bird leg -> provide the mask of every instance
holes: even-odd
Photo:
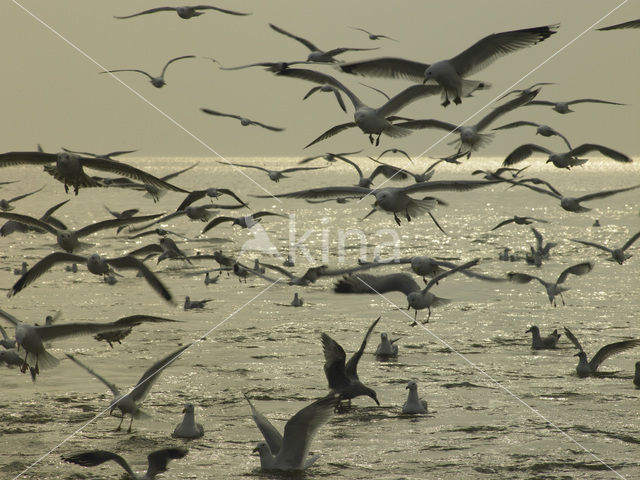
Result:
[[[123,413],[120,418],[120,422],[118,426],[115,430],[116,431],[120,431],[122,423],[123,423],[124,417],[124,413]]]
[[[376,140],[375,145],[375,146],[379,146],[380,141],[381,133],[379,133]]]
[[[23,364],[20,369],[21,373],[25,373],[28,366],[27,362],[28,352],[26,352]]]
[[[411,222],[411,218],[409,212],[407,211],[409,210],[405,211],[405,214],[407,221]]]
[[[431,311],[430,307],[427,307],[428,311],[428,315],[426,321],[422,322],[424,323],[422,324],[429,323],[430,315],[431,315]],[[417,314],[417,311],[416,312]]]
[[[32,380],[34,382],[36,381],[36,377],[38,372],[33,368],[29,368]]]
[[[79,186],[76,185],[75,187],[74,185],[74,193],[77,197],[79,189]]]
[[[401,222],[399,218],[398,218],[396,213],[394,211],[394,219],[399,227],[401,224]]]
[[[566,305],[563,297],[562,293],[558,294],[560,295],[562,302],[563,306]]]
[[[446,89],[444,89],[444,93],[445,99],[443,103],[441,105],[446,108],[451,102],[450,101],[448,97],[448,93],[447,93]]]
[[[131,416],[131,419],[130,424],[128,428],[127,433],[131,433],[132,429],[133,416]],[[124,415],[123,413],[123,417],[124,419]]]
[[[369,139],[371,144],[375,143],[374,142],[372,134],[369,134]]]
[[[454,98],[454,102],[457,106],[458,105],[461,103],[461,100],[459,96],[457,94],[456,97]]]

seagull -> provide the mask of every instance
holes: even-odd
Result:
[[[366,346],[368,338],[381,317],[378,317],[371,325],[367,331],[359,349],[345,364],[346,356],[344,349],[333,339],[324,332],[321,335],[325,360],[324,371],[328,381],[332,394],[339,394],[340,399],[348,400],[350,405],[351,399],[362,395],[368,396],[374,400],[378,406],[380,405],[375,391],[362,383],[359,379],[357,372],[357,366]]]
[[[208,286],[208,285],[217,283],[221,275],[222,274],[219,274],[215,277],[214,278],[210,278],[209,272],[206,272],[205,275],[204,280],[204,284]]]
[[[570,274],[577,275],[583,275],[589,273],[593,268],[593,263],[589,262],[583,262],[569,267],[562,271],[554,283],[548,282],[536,276],[522,273],[511,272],[507,274],[508,279],[516,283],[528,283],[532,280],[537,280],[545,289],[550,303],[555,307],[557,307],[555,297],[559,295],[564,306],[565,302],[562,293],[570,290],[562,285]]]
[[[124,155],[132,153],[139,151],[137,150],[123,150],[110,152],[103,154],[99,154],[88,152],[71,150],[63,147],[62,150],[68,153],[102,159],[113,160],[112,157],[117,156]]]
[[[130,252],[129,255],[134,257],[138,256],[145,255],[143,261],[156,255],[158,255],[157,264],[166,259],[180,259],[185,261],[190,264],[192,263],[189,258],[177,245],[170,237],[163,237],[159,239],[158,243],[146,245]]]
[[[404,404],[402,408],[402,414],[424,414],[428,413],[426,400],[420,399],[417,390],[417,382],[410,380],[405,388],[409,390],[407,401]]]
[[[565,114],[570,113],[575,111],[569,108],[572,105],[580,103],[595,103],[615,105],[625,105],[625,104],[614,102],[596,99],[585,98],[583,99],[579,99],[568,101],[560,101],[556,102],[543,100],[533,100],[526,105],[531,106],[551,106],[553,110],[561,114]]]
[[[402,224],[397,214],[403,214],[408,221],[417,216],[428,212],[437,206],[438,201],[430,197],[421,200],[410,197],[409,193],[428,191],[441,191],[445,190],[466,191],[497,183],[489,181],[455,180],[457,181],[438,181],[418,183],[403,187],[386,187],[377,189],[355,186],[339,186],[323,187],[273,195],[277,198],[330,198],[348,195],[364,197],[370,195],[375,197],[375,206],[385,211],[392,213],[397,224]],[[270,198],[273,196],[256,195],[257,198]]]
[[[211,60],[215,63],[219,65],[219,70],[236,70],[248,68],[253,67],[266,67],[265,71],[273,72],[274,73],[278,73],[288,68],[293,65],[302,64],[310,64],[315,62],[305,61],[290,61],[286,62],[282,61],[276,62],[260,62],[232,67],[225,67],[217,60],[213,58],[209,57],[204,57]]]
[[[414,162],[413,161],[407,152],[401,149],[395,148],[389,148],[391,149],[387,149],[380,153],[380,154],[376,160],[380,160],[381,157],[389,153],[396,154],[401,154],[407,158],[412,164]]]
[[[65,193],[68,193],[69,186],[73,186],[76,196],[80,187],[103,187],[104,185],[84,173],[84,167],[119,174],[164,189],[185,193],[190,193],[143,171],[119,161],[100,158],[90,158],[64,152],[55,154],[42,152],[19,151],[0,154],[0,167],[20,165],[43,165],[46,172],[65,185]]]
[[[130,239],[135,239],[151,235],[157,235],[163,237],[170,235],[176,236],[186,240],[188,237],[178,233],[168,230],[161,228],[157,228],[143,232],[127,237]]]
[[[399,338],[393,339],[389,339],[388,334],[382,331],[380,344],[377,346],[375,354],[377,357],[390,358],[394,358],[398,356],[398,345],[394,343],[399,340]]]
[[[635,372],[633,382],[636,387],[636,388],[640,388],[640,361],[637,361],[635,365]],[[1,351],[0,354],[2,353]]]
[[[554,242],[548,242],[544,244],[543,236],[538,230],[531,226],[531,229],[536,239],[536,247],[530,246],[530,252],[532,253],[526,255],[526,260],[528,264],[533,264],[537,267],[541,267],[542,261],[548,259],[550,250],[558,244]]]
[[[630,238],[622,247],[613,249],[596,243],[582,240],[575,239],[571,239],[572,241],[596,248],[607,252],[611,254],[611,258],[608,258],[607,260],[616,262],[621,265],[628,259],[633,256],[624,252],[640,237],[640,230]]]
[[[229,195],[239,202],[243,207],[248,207],[248,204],[241,200],[232,190],[224,188],[216,188],[213,187],[202,190],[197,190],[191,191],[179,206],[178,205],[177,211],[184,209],[196,201],[206,197],[218,199],[222,195]]]
[[[333,77],[324,73],[307,69],[291,68],[278,73],[277,75],[302,79],[320,84],[327,84],[335,87],[342,91],[352,102],[354,109],[354,121],[334,126],[304,147],[305,148],[335,135],[349,128],[358,127],[369,136],[370,143],[378,145],[382,133],[392,137],[399,137],[408,135],[412,132],[407,129],[394,126],[393,121],[400,118],[393,115],[407,105],[420,98],[437,94],[441,92],[441,88],[437,86],[414,85],[404,90],[389,100],[379,108],[372,108],[363,103],[350,89]],[[377,139],[372,138],[377,134]]]
[[[271,170],[260,166],[244,164],[240,164],[228,162],[217,162],[225,165],[229,165],[239,167],[251,168],[259,170],[266,172],[270,180],[277,183],[283,178],[290,178],[284,173],[289,173],[297,171],[314,170],[323,169],[327,167],[295,167],[289,168],[282,170]]]
[[[490,142],[494,134],[488,133],[480,133],[499,117],[509,112],[530,102],[539,92],[539,90],[535,90],[521,95],[493,109],[477,123],[473,125],[457,125],[439,120],[435,119],[426,119],[395,123],[398,127],[413,129],[435,128],[450,132],[459,132],[459,138],[448,144],[458,144],[458,152],[467,151],[467,158],[471,157],[471,152],[476,151]]]
[[[597,30],[602,31],[614,30],[621,29],[635,29],[640,28],[640,19],[637,19],[633,20],[597,29]]]
[[[518,216],[514,216],[514,217],[503,221],[491,229],[491,232],[501,227],[509,224],[514,223],[518,225],[528,225],[534,222],[547,223],[549,222],[542,219],[538,219],[531,217],[526,216],[522,217]]]
[[[247,118],[232,114],[228,114],[216,111],[206,108],[201,108],[200,110],[205,113],[216,116],[228,117],[240,120],[240,123],[244,126],[252,125],[256,125],[269,130],[274,131],[284,131],[285,129],[283,128],[271,126],[263,123],[251,120]]]
[[[626,163],[633,162],[630,157],[622,153],[607,147],[596,144],[583,144],[564,153],[555,153],[544,147],[533,144],[525,144],[518,147],[507,156],[501,165],[506,166],[510,166],[527,158],[536,152],[544,153],[549,156],[546,163],[553,163],[555,167],[569,169],[574,166],[581,165],[587,162],[587,159],[580,159],[575,157],[596,151],[607,157],[619,162]]]
[[[322,92],[332,92],[335,96],[338,103],[342,110],[346,113],[347,111],[345,104],[340,93],[339,89],[331,85],[322,85],[313,87],[307,92],[303,98],[304,101],[313,94],[319,91]]]
[[[166,471],[169,460],[182,458],[187,454],[188,450],[181,448],[168,448],[155,451],[147,455],[148,463],[147,471],[144,476],[139,476],[135,474],[125,459],[118,454],[103,450],[92,450],[74,454],[66,457],[62,457],[63,461],[76,464],[87,467],[91,467],[96,466],[108,461],[114,461],[124,469],[133,480],[154,480],[158,474]]]
[[[20,232],[24,233],[30,231],[34,231],[38,233],[45,233],[44,230],[35,229],[21,223],[9,220],[0,227],[0,236],[7,236],[15,232]],[[69,201],[68,199],[47,209],[43,215],[38,220],[44,221],[60,229],[66,229],[66,225],[53,216],[53,213]]]
[[[366,51],[375,50],[378,48],[351,48],[347,47],[337,48],[327,51],[323,51],[309,41],[301,37],[292,34],[271,23],[268,25],[275,31],[296,40],[301,43],[310,50],[307,61],[312,62],[338,62],[334,57],[340,54],[350,51]]]
[[[13,273],[18,276],[24,275],[28,270],[28,263],[25,261],[23,261],[21,265],[21,268],[14,268]]]
[[[291,303],[291,306],[295,307],[299,307],[303,306],[304,302],[303,298],[299,297],[298,293],[296,291],[294,294],[294,297]]]
[[[160,317],[142,314],[134,315],[123,317],[111,323],[118,329],[100,333],[94,336],[95,340],[100,341],[106,341],[112,349],[114,342],[120,344],[123,339],[129,335],[134,327],[146,322],[153,323],[178,322],[179,321]]]
[[[186,403],[183,410],[184,416],[182,422],[175,427],[172,437],[177,438],[193,439],[202,437],[204,434],[204,427],[200,424],[195,422],[194,411],[194,405],[190,403]]]
[[[254,450],[260,454],[261,470],[301,471],[309,467],[318,459],[319,455],[308,456],[308,452],[312,441],[319,428],[330,420],[340,399],[332,394],[313,402],[299,411],[287,421],[284,430],[284,436],[273,426],[269,420],[256,410],[249,398],[244,394],[245,398],[249,404],[252,412],[252,418],[264,437],[264,441],[259,442]]]
[[[16,350],[12,349],[6,350],[0,350],[0,364],[5,363],[7,367],[16,366],[21,366],[23,362]]]
[[[197,6],[187,6],[169,7],[171,6],[158,7],[150,9],[126,16],[113,16],[117,19],[126,19],[146,14],[155,13],[161,11],[175,11],[180,18],[185,19],[189,19],[204,14],[206,10],[215,10],[227,14],[239,16],[244,16],[252,14],[250,13],[245,13],[228,10],[213,6],[207,5],[199,5]]]
[[[0,328],[0,336],[1,334],[2,338],[0,341],[0,345],[6,349],[14,349],[16,346],[16,340],[14,339],[9,338],[5,330],[1,325]]]
[[[564,327],[565,334],[579,351],[575,356],[579,356],[579,362],[576,369],[578,377],[585,377],[596,374],[598,367],[609,357],[635,347],[640,346],[640,339],[634,339],[612,343],[604,346],[592,357],[591,361],[587,361],[587,356],[578,340],[572,332],[566,327]]]
[[[163,216],[162,217],[151,222],[131,230],[133,232],[137,232],[148,228],[159,223],[163,223],[171,219],[185,215],[192,221],[208,222],[212,216],[216,215],[218,212],[217,208],[228,209],[237,209],[242,208],[242,205],[232,205],[230,206],[209,204],[195,206],[191,205],[184,208]]]
[[[15,326],[15,343],[19,353],[20,348],[26,351],[20,372],[24,373],[29,368],[34,382],[41,369],[53,368],[59,364],[59,360],[45,349],[44,342],[49,342],[57,339],[80,335],[93,334],[115,330],[119,327],[113,322],[101,324],[97,323],[79,322],[63,324],[31,325],[23,322],[7,312],[0,310],[0,316]]]
[[[131,416],[130,424],[127,432],[131,434],[131,427],[134,418],[143,418],[149,416],[141,410],[139,405],[145,399],[153,385],[158,379],[161,373],[177,359],[188,348],[193,344],[190,343],[179,348],[162,359],[153,364],[148,370],[146,370],[135,386],[125,394],[121,394],[115,384],[111,383],[70,354],[66,354],[67,357],[101,382],[107,386],[114,396],[114,398],[109,407],[111,415],[116,408],[120,411],[121,415],[120,422],[115,431],[119,431],[126,414]]]
[[[422,82],[435,81],[444,89],[445,101],[441,104],[445,107],[449,105],[451,95],[455,104],[460,104],[462,96],[467,95],[469,87],[477,87],[480,82],[468,80],[464,78],[483,69],[503,55],[531,46],[543,41],[557,32],[559,25],[543,26],[503,32],[492,34],[480,40],[453,58],[429,64],[393,57],[386,57],[356,62],[341,64],[340,69],[345,72],[359,75],[409,79]]]
[[[106,258],[102,257],[98,254],[93,254],[86,257],[74,254],[63,252],[55,252],[46,256],[35,264],[32,268],[18,280],[9,291],[7,295],[9,297],[14,296],[38,278],[56,264],[65,262],[84,263],[90,272],[96,275],[101,275],[105,276],[111,273],[114,269],[135,269],[139,271],[150,286],[168,302],[172,303],[172,295],[160,280],[140,260],[128,255],[122,257]]]
[[[0,199],[0,210],[6,212],[14,209],[15,207],[12,206],[11,203],[27,197],[32,195],[42,190],[44,186],[36,190],[28,193],[17,196],[8,200],[4,199]]]
[[[214,299],[192,300],[191,300],[189,296],[185,296],[185,299],[183,307],[184,310],[197,309],[201,309],[205,308],[206,304],[207,303],[213,300]]]
[[[531,332],[532,336],[532,349],[538,350],[545,349],[555,349],[559,338],[561,336],[556,329],[549,335],[543,338],[541,337],[539,328],[533,324],[525,333]]]
[[[89,224],[77,230],[65,229],[59,229],[55,227],[47,222],[25,215],[0,212],[0,218],[6,218],[49,233],[55,236],[58,245],[69,254],[85,245],[79,239],[105,229],[124,226],[135,223],[145,222],[159,217],[161,214],[115,219],[111,219]]]
[[[238,225],[243,228],[250,228],[252,227],[262,220],[262,217],[269,216],[277,216],[285,218],[284,215],[273,212],[261,211],[253,214],[241,217],[229,217],[223,216],[217,217],[210,221],[203,229],[201,233],[203,234],[218,225],[225,222],[232,222],[232,225]]]
[[[336,156],[336,158],[354,167],[359,177],[357,185],[366,188],[371,187],[376,176],[381,174],[390,180],[398,181],[406,179],[411,173],[401,168],[390,165],[376,160],[369,156],[371,160],[379,164],[368,177],[365,177],[359,166],[354,162],[345,157],[340,156]]]
[[[492,129],[494,131],[498,130],[509,129],[524,126],[531,126],[536,127],[536,133],[545,137],[555,136],[559,136],[565,143],[570,151],[573,148],[567,138],[559,132],[547,125],[537,123],[529,121],[517,121]]]
[[[527,88],[523,89],[514,89],[501,96],[501,97],[497,99],[498,101],[514,93],[526,94],[530,93],[538,86],[552,85],[556,85],[555,83],[545,82],[538,82]]]
[[[549,190],[525,183],[526,180],[518,181],[503,179],[509,183],[526,187],[534,191],[548,195],[553,197],[560,201],[560,206],[567,211],[577,213],[584,213],[592,210],[579,204],[582,202],[597,199],[606,198],[613,195],[640,188],[640,185],[618,189],[601,191],[577,197],[568,197],[564,196],[548,182],[537,179],[527,179],[527,182],[534,181],[539,181],[547,186]]]
[[[169,65],[176,61],[183,59],[192,58],[196,57],[193,55],[185,55],[170,59],[165,65],[162,70],[160,76],[153,76],[146,72],[142,70],[138,69],[121,69],[107,70],[99,73],[107,73],[130,72],[135,72],[140,73],[148,77],[151,83],[154,87],[159,88],[163,87],[166,83],[164,77],[166,71]]]
[[[356,155],[362,152],[362,149],[357,151],[352,152],[332,153],[328,152],[324,154],[306,157],[297,163],[304,164],[317,159],[322,158],[330,163],[338,161],[336,159],[337,156],[348,157],[346,156]]]
[[[385,35],[379,34],[374,34],[363,28],[357,27],[351,27],[353,26],[349,27],[349,28],[360,31],[366,33],[369,39],[372,40],[386,39],[394,41],[398,41],[397,40],[391,37]]]
[[[379,276],[368,274],[360,274],[344,277],[336,283],[334,289],[336,293],[381,294],[393,291],[400,291],[406,295],[409,309],[413,308],[415,312],[414,321],[411,326],[417,325],[417,310],[428,309],[428,317],[424,323],[428,323],[431,315],[431,308],[450,303],[452,300],[438,297],[428,290],[444,278],[462,270],[470,268],[478,263],[480,259],[476,259],[440,273],[432,278],[422,290],[413,277],[405,273],[396,273]]]
[[[520,169],[517,169],[509,167],[501,167],[492,172],[490,171],[479,169],[472,172],[472,175],[482,175],[487,180],[501,181],[505,179],[501,175],[507,172],[511,173],[511,178],[517,178],[522,171],[526,170],[530,166],[526,166]]]

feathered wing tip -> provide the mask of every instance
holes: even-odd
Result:
[[[485,90],[490,89],[492,85],[488,82],[475,80],[463,79],[462,84],[461,96],[465,97],[469,97],[477,90]],[[444,90],[441,95],[444,101],[445,95]]]

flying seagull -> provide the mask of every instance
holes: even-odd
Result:
[[[386,39],[394,41],[398,41],[397,40],[391,37],[385,35],[379,34],[375,34],[363,28],[357,27],[352,27],[352,26],[348,28],[350,28],[366,33],[369,39],[372,40]]]
[[[38,233],[45,233],[46,230],[42,230],[28,226],[22,223],[11,220],[9,220],[0,227],[0,236],[7,236],[15,232],[23,232],[34,231]],[[53,216],[53,213],[69,201],[70,200],[65,200],[47,209],[43,215],[39,219],[40,221],[44,221],[60,229],[67,229],[66,225]]]
[[[456,56],[449,59],[429,64],[393,57],[386,57],[356,62],[344,63],[339,66],[342,71],[358,75],[397,78],[404,78],[421,82],[436,81],[444,90],[445,101],[441,104],[446,107],[450,102],[450,96],[456,105],[461,103],[461,98],[469,87],[483,82],[466,80],[466,77],[483,69],[502,56],[543,41],[557,32],[559,25],[543,26],[509,31],[492,34],[480,40]]]
[[[609,357],[635,347],[640,346],[640,339],[634,339],[612,343],[604,346],[594,355],[590,361],[587,360],[587,356],[578,340],[572,332],[566,327],[564,327],[565,334],[579,351],[575,356],[579,356],[579,362],[576,368],[576,371],[579,377],[585,377],[596,374],[598,367]]]
[[[169,7],[171,6],[158,7],[146,10],[133,14],[125,16],[113,16],[117,19],[127,19],[146,14],[156,13],[162,11],[175,11],[180,18],[185,19],[189,19],[206,13],[206,10],[214,10],[222,13],[239,16],[243,16],[250,15],[250,13],[245,13],[228,10],[213,6],[207,5],[200,5],[196,6],[187,6]]]
[[[10,205],[14,202],[22,199],[32,195],[42,190],[44,186],[36,190],[25,194],[22,194],[8,200],[4,199],[0,199],[0,211],[6,212],[14,209],[13,205]]]
[[[341,48],[337,48],[327,51],[320,50],[318,47],[306,39],[292,34],[271,23],[268,25],[275,31],[291,38],[301,43],[310,50],[307,61],[312,62],[334,62],[338,61],[334,57],[340,54],[350,51],[362,51],[375,50],[378,48],[351,48],[345,47]]]
[[[338,396],[330,395],[317,400],[300,410],[288,420],[285,426],[283,435],[256,409],[245,393],[245,398],[249,404],[252,412],[252,418],[264,437],[264,441],[259,442],[254,450],[260,454],[261,470],[301,471],[309,467],[318,459],[320,455],[308,455],[312,440],[319,428],[330,420],[339,401]]]
[[[170,59],[165,65],[162,70],[160,76],[153,76],[146,72],[142,70],[138,69],[121,69],[107,70],[99,73],[107,73],[130,72],[135,72],[140,73],[148,77],[152,85],[157,88],[161,88],[166,84],[164,76],[169,65],[178,60],[189,58],[195,58],[195,55],[185,55]]]
[[[536,276],[523,273],[511,272],[507,274],[508,279],[516,283],[528,283],[532,280],[537,280],[545,289],[550,303],[555,307],[556,306],[556,296],[560,296],[560,297],[564,306],[565,302],[562,293],[570,290],[562,285],[570,274],[577,275],[583,275],[589,273],[593,268],[593,263],[589,262],[583,262],[569,267],[562,271],[554,283],[548,282]]]
[[[243,228],[250,228],[252,227],[262,220],[262,217],[269,216],[274,216],[285,217],[284,215],[273,212],[261,211],[253,214],[241,217],[231,217],[223,216],[217,217],[210,221],[203,229],[201,233],[203,234],[218,225],[225,222],[232,222],[232,225],[238,225]]]
[[[325,360],[324,371],[328,381],[329,387],[334,394],[339,394],[340,399],[348,400],[350,405],[351,399],[362,395],[368,396],[374,400],[378,406],[380,405],[375,391],[362,383],[359,379],[357,372],[358,363],[364,352],[368,338],[381,317],[378,317],[371,325],[367,331],[359,349],[345,364],[346,356],[344,349],[333,339],[325,333],[321,334],[323,349]]]
[[[89,158],[65,152],[55,154],[42,152],[19,151],[0,154],[0,167],[23,165],[42,165],[47,173],[64,184],[65,192],[69,192],[69,186],[73,186],[76,196],[80,187],[104,187],[105,185],[89,176],[84,172],[84,168],[88,168],[115,173],[164,189],[185,193],[189,193],[188,191],[175,186],[143,171],[119,161],[101,158]]]
[[[597,30],[602,31],[614,30],[623,29],[636,29],[640,28],[640,19],[633,20],[597,29]]]
[[[613,249],[606,246],[597,243],[581,240],[575,239],[571,239],[572,241],[596,248],[607,252],[611,254],[611,258],[607,259],[610,261],[614,261],[621,265],[628,259],[632,257],[632,255],[626,253],[626,251],[634,242],[640,238],[640,230],[630,238],[622,247]]]
[[[547,125],[543,124],[539,124],[534,122],[528,121],[517,121],[492,129],[493,131],[515,128],[523,126],[531,126],[536,127],[536,133],[545,137],[555,136],[559,136],[565,143],[570,150],[573,148],[567,138],[559,132]]]
[[[109,407],[111,415],[114,410],[118,409],[121,414],[121,419],[116,431],[119,431],[123,422],[125,415],[130,415],[131,419],[128,431],[130,434],[132,423],[134,418],[143,418],[148,415],[141,410],[139,405],[146,397],[154,384],[159,378],[160,374],[178,358],[192,344],[188,344],[179,348],[155,363],[148,369],[144,373],[135,386],[131,390],[124,394],[119,391],[115,384],[111,383],[80,361],[70,354],[66,354],[66,356],[109,388],[112,393],[114,398]]]
[[[240,164],[229,162],[217,162],[225,165],[229,165],[239,167],[247,168],[251,168],[266,172],[270,180],[277,183],[283,178],[288,178],[290,177],[284,174],[299,171],[305,171],[323,169],[327,167],[294,167],[281,170],[273,170],[265,168],[260,166],[245,164]]]
[[[545,147],[539,146],[535,144],[525,144],[518,147],[509,154],[502,163],[503,166],[510,166],[515,164],[524,160],[536,152],[547,154],[548,156],[546,163],[551,163],[558,168],[570,169],[571,167],[581,165],[587,162],[587,159],[579,159],[578,156],[593,152],[598,152],[607,157],[622,163],[629,163],[633,160],[628,156],[611,148],[596,144],[583,144],[568,151],[563,153],[555,153]]]
[[[120,318],[112,323],[116,329],[100,333],[94,336],[95,340],[100,341],[106,341],[112,349],[113,347],[113,343],[118,343],[118,344],[132,332],[133,327],[146,323],[154,323],[177,322],[179,321],[160,317],[143,314],[137,314]]]
[[[122,467],[133,480],[154,480],[158,474],[167,471],[167,465],[171,460],[183,458],[187,454],[188,450],[181,448],[168,448],[155,451],[151,453],[147,456],[148,462],[147,472],[142,476],[136,475],[126,460],[118,454],[103,450],[94,450],[82,452],[62,457],[63,461],[80,465],[86,467],[91,467],[100,465],[108,461],[113,461]]]
[[[528,225],[534,222],[548,223],[548,221],[542,219],[538,219],[531,217],[526,216],[522,217],[518,216],[513,217],[503,221],[491,229],[491,232],[501,227],[509,224],[514,223],[518,225]]]
[[[581,99],[577,99],[568,101],[556,101],[558,102],[543,100],[534,100],[528,103],[527,106],[551,106],[553,110],[561,114],[565,114],[570,113],[575,111],[569,108],[572,105],[582,103],[594,103],[616,105],[625,105],[625,104],[614,102],[596,99],[586,98]]]
[[[233,118],[239,120],[243,126],[256,125],[269,130],[274,131],[284,131],[285,129],[283,128],[271,126],[260,122],[251,120],[245,117],[242,117],[238,115],[224,113],[205,108],[201,108],[201,111],[210,115]]]
[[[47,271],[54,265],[58,263],[85,263],[90,273],[97,275],[107,276],[113,272],[113,269],[133,269],[138,270],[152,288],[168,302],[172,302],[172,295],[164,285],[146,265],[134,257],[128,255],[121,257],[108,258],[102,257],[98,254],[93,254],[87,257],[64,252],[55,252],[46,256],[39,261],[25,274],[21,276],[8,292],[7,296],[10,297],[15,295],[25,288]]]

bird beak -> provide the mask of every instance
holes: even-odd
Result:
[[[185,408],[183,408],[182,413],[186,413],[187,409]]]
[[[256,446],[252,451],[252,453],[258,452],[258,447]]]
[[[409,388],[408,384],[405,388],[405,389],[409,389]]]
[[[575,354],[573,355],[575,356],[579,356],[579,353]]]
[[[531,332],[531,328],[529,328],[529,329],[524,332],[527,333]]]

